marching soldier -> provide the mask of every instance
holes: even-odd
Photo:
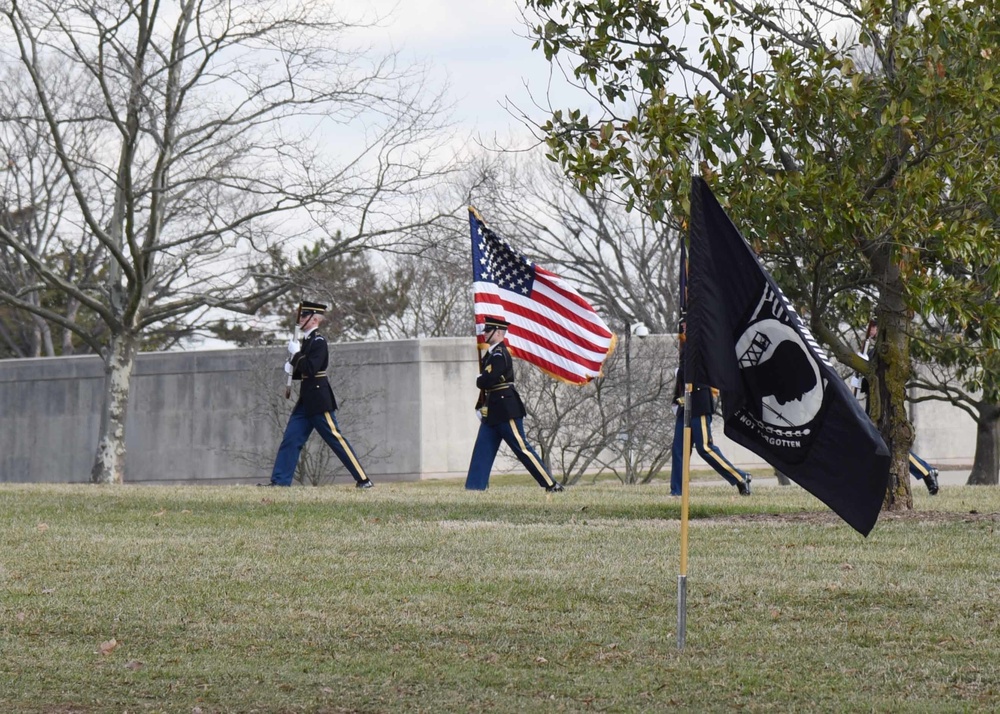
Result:
[[[272,472],[269,486],[291,486],[301,449],[313,431],[317,431],[355,480],[357,488],[368,489],[374,484],[367,476],[350,444],[340,431],[335,414],[337,404],[327,377],[329,356],[327,341],[317,331],[327,306],[319,303],[303,301],[298,310],[298,325],[303,335],[301,343],[293,338],[288,345],[290,355],[284,370],[295,380],[301,380],[299,397],[288,421]]]
[[[690,409],[691,443],[701,457],[720,475],[731,484],[736,486],[740,495],[750,496],[752,475],[734,466],[714,443],[711,431],[711,423],[714,410],[714,402],[711,387],[695,384],[690,399],[692,404],[685,404],[683,365],[683,346],[681,353],[681,366],[677,372],[673,403],[676,408],[675,432],[672,447],[671,480],[671,496],[678,496],[682,495],[684,408]],[[686,324],[683,319],[679,326],[680,338],[684,340]]]
[[[514,384],[514,374],[512,358],[504,341],[509,323],[497,317],[486,317],[484,327],[484,336],[489,347],[481,357],[481,373],[476,382],[481,391],[476,406],[481,422],[468,473],[465,488],[471,490],[487,490],[491,470],[501,441],[506,442],[519,460],[540,485],[548,492],[564,491],[563,486],[552,478],[545,465],[526,439],[523,424],[526,411]]]

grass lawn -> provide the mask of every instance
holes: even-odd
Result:
[[[662,481],[632,488],[602,481],[548,496],[527,478],[505,477],[484,493],[464,492],[459,481],[380,485],[366,492],[342,484],[324,488],[0,486],[0,712],[543,712],[770,711],[983,712],[1000,708],[1000,487],[946,487],[934,498],[915,487],[915,512],[883,515],[869,539],[862,538],[798,487],[757,487],[752,498],[740,498],[726,485],[693,488],[688,581],[687,647],[676,649],[679,504]]]

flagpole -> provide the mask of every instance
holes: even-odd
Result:
[[[300,340],[299,325],[299,318],[300,316],[302,303],[300,302],[296,308],[294,322],[293,334],[296,341]],[[290,399],[292,388],[293,378],[292,374],[288,374],[286,380],[286,384],[284,396],[286,400]]]
[[[689,531],[691,429],[691,409],[693,386],[688,380],[688,371],[684,357],[684,347],[686,338],[687,288],[688,261],[685,241],[682,235],[681,239],[679,265],[678,298],[679,307],[678,344],[679,369],[684,372],[678,376],[684,382],[683,448],[682,469],[680,549],[680,563],[678,579],[677,618],[677,645],[679,650],[684,650],[686,639],[686,614],[688,537]]]
[[[691,425],[691,399],[694,385],[686,382],[684,404],[683,453],[680,547],[680,566],[678,580],[677,619],[677,649],[684,650],[686,637],[686,613],[688,536],[689,514],[690,479]]]

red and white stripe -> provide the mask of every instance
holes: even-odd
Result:
[[[478,340],[482,343],[482,322],[489,315],[501,317],[510,323],[506,340],[511,354],[538,367],[561,381],[581,385],[600,375],[603,363],[615,346],[616,338],[590,304],[559,276],[536,266],[532,292],[526,295],[486,282],[474,282],[474,298]]]

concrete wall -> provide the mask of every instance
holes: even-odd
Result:
[[[283,350],[223,350],[179,353],[149,353],[138,356],[127,428],[126,482],[134,483],[253,483],[267,480],[291,403],[284,400]],[[427,339],[331,345],[331,381],[340,405],[338,421],[371,476],[378,481],[465,476],[478,427],[473,411],[477,366],[475,349],[468,338]],[[97,439],[104,370],[98,357],[75,357],[0,361],[0,482],[88,482]],[[972,463],[975,443],[975,422],[961,410],[937,403],[921,403],[912,409],[918,435],[916,451],[937,466],[966,466]],[[767,469],[756,455],[727,441],[719,425],[715,431],[720,448],[737,464],[748,469]],[[503,456],[497,463],[498,470],[512,468],[512,460]],[[695,457],[694,468],[708,468]],[[672,422],[665,431],[665,439],[672,435]]]
[[[282,430],[295,399],[284,401],[283,350],[221,350],[140,354],[137,361],[127,425],[126,481],[130,483],[253,483],[268,480]],[[331,381],[340,405],[338,421],[373,479],[398,480],[465,475],[478,426],[471,408],[475,398],[474,381],[478,372],[474,348],[466,338],[331,344]],[[0,361],[0,482],[88,482],[97,441],[104,376],[102,362],[95,356]]]

